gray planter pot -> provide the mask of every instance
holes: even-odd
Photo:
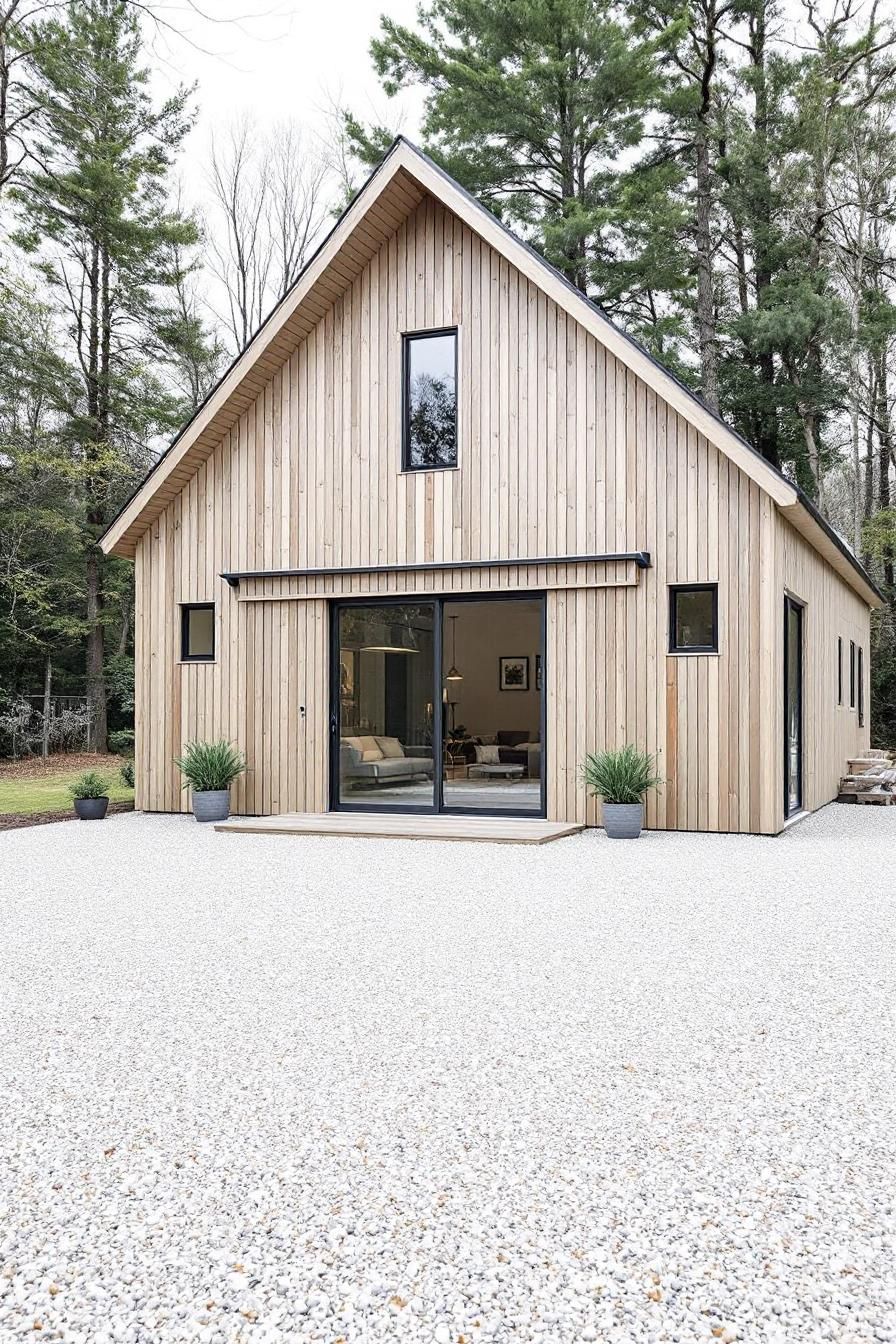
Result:
[[[211,791],[192,792],[192,804],[194,816],[197,821],[202,823],[223,821],[229,817],[229,789]]]
[[[74,809],[78,818],[84,820],[104,819],[109,803],[109,797],[74,799]]]
[[[643,823],[643,804],[612,804],[604,802],[602,808],[603,823],[608,838],[630,839],[639,838]]]

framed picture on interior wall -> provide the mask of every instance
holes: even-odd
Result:
[[[542,661],[541,654],[535,654],[535,687],[537,691],[541,691],[542,687]]]
[[[499,661],[499,689],[503,691],[529,691],[529,656],[500,656]]]
[[[349,649],[340,649],[340,696],[341,716],[343,729],[350,726],[357,726],[358,718],[358,706],[357,651]]]

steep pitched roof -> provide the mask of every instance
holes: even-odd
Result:
[[[638,343],[619,328],[536,251],[524,243],[430,159],[402,136],[398,138],[300,274],[297,280],[137,489],[99,541],[105,552],[127,557],[134,555],[138,538],[187,482],[302,339],[427,193],[442,203],[588,331],[773,499],[780,511],[871,605],[880,605],[882,597],[858,561],[803,494]]]

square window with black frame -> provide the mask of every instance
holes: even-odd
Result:
[[[215,604],[184,604],[181,609],[181,660],[185,662],[213,661],[215,657]]]
[[[669,648],[672,653],[718,652],[718,591],[716,583],[673,587],[670,590],[670,633]]]
[[[452,329],[405,335],[403,343],[403,469],[407,471],[451,468],[457,465],[457,330]]]

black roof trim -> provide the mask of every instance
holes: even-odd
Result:
[[[886,600],[852,550],[823,517],[804,491],[763,455],[673,372],[663,364],[639,341],[612,319],[602,307],[571,283],[568,278],[530,244],[516,234],[427,154],[404,136],[399,135],[390,147],[389,154],[398,142],[406,144],[470,203],[518,243],[545,269],[613,328],[622,338],[676,385],[760,461],[797,492],[799,500],[861,577],[881,600]]]
[[[474,207],[511,238],[583,303],[595,312],[659,371],[674,382],[688,397],[781,479],[796,490],[799,500],[837,548],[881,601],[885,599],[854,553],[821,515],[803,491],[778,468],[765,458],[675,374],[658,360],[644,345],[612,320],[602,308],[574,285],[530,244],[516,234],[410,139],[399,134],[353,198],[346,206],[306,263],[290,288],[278,302],[253,334],[246,346],[237,355],[174,439],[136,486],[99,539],[103,539],[179,442],[195,419],[212,399],[240,360],[285,303],[356,202],[363,197],[399,144],[404,144]]]
[[[411,572],[431,572],[467,569],[538,566],[564,564],[581,564],[605,562],[633,562],[639,569],[651,568],[651,557],[647,551],[630,552],[538,557],[514,557],[499,559],[468,559],[453,561],[416,563],[409,562],[376,566],[359,566],[265,570],[238,572],[225,572],[220,575],[231,587],[237,587],[242,580],[369,575]]]
[[[222,385],[233,371],[238,363],[282,307],[354,205],[366,192],[379,174],[401,137],[397,137],[390,149],[338,216],[333,225],[315,249],[290,287],[274,306],[251,336],[246,344],[237,354],[174,438],[136,485],[99,538],[100,543],[169,455],[176,447],[195,420],[215,396]]]

